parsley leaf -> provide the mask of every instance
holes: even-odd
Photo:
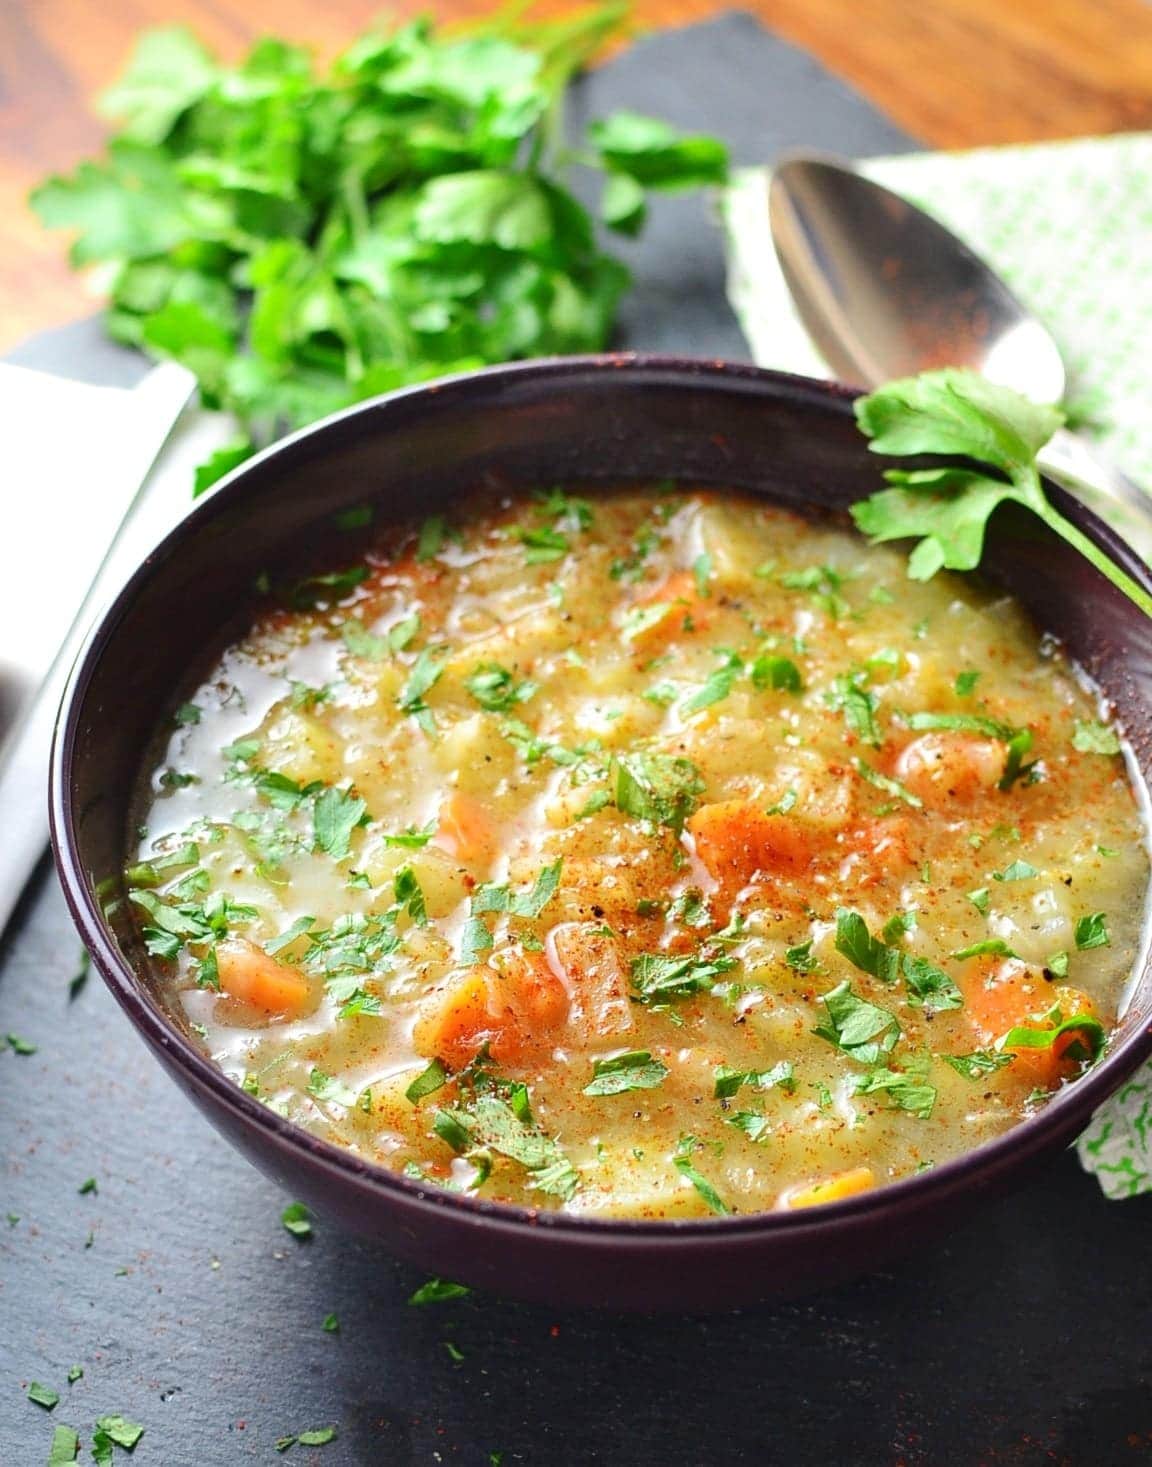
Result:
[[[611,771],[614,801],[619,810],[636,818],[667,827],[678,834],[696,807],[705,786],[697,768],[689,759],[639,751],[619,755],[612,760]]]
[[[790,1061],[782,1061],[766,1070],[759,1071],[749,1070],[742,1071],[723,1065],[717,1066],[714,1072],[714,1098],[727,1099],[736,1095],[741,1088],[747,1086],[760,1090],[767,1090],[777,1086],[788,1094],[794,1093],[796,1086],[793,1067]]]
[[[1074,730],[1071,742],[1077,751],[1105,755],[1114,755],[1121,752],[1121,745],[1119,737],[1115,729],[1109,725],[1095,722],[1085,722],[1077,720],[1074,724]]]
[[[1111,945],[1111,938],[1107,925],[1106,914],[1102,912],[1095,912],[1078,918],[1075,927],[1074,936],[1077,949],[1082,951]]]
[[[702,1144],[693,1136],[681,1136],[673,1157],[673,1164],[677,1171],[688,1180],[712,1212],[718,1215],[729,1215],[731,1211],[714,1187],[696,1168],[693,1159]]]
[[[711,990],[712,980],[736,966],[735,960],[725,956],[708,957],[697,955],[642,954],[631,961],[631,981],[639,1002],[647,1005],[673,1002],[693,995],[703,990]]]
[[[538,685],[528,680],[517,682],[512,672],[496,663],[479,665],[465,682],[466,689],[481,707],[489,711],[506,712],[516,705],[527,701],[538,691]]]
[[[583,1093],[590,1096],[609,1096],[636,1090],[651,1089],[660,1085],[670,1072],[667,1066],[652,1057],[648,1050],[633,1051],[607,1059],[593,1061],[593,1080],[583,1088]]]
[[[985,1049],[980,1049],[966,1054],[944,1055],[940,1056],[947,1064],[967,1079],[975,1081],[983,1078],[1012,1063],[1014,1056]]]
[[[430,1278],[409,1297],[407,1303],[412,1306],[422,1306],[427,1304],[444,1302],[469,1296],[473,1292],[469,1286],[437,1278]]]
[[[1052,506],[1042,487],[1035,456],[1063,422],[1060,411],[1033,402],[970,371],[947,368],[892,382],[855,402],[857,422],[874,452],[898,457],[931,454],[974,460],[988,468],[944,467],[886,471],[889,487],[850,507],[857,526],[875,542],[914,537],[918,542],[909,559],[908,574],[915,579],[928,579],[940,569],[971,570],[981,562],[987,523],[999,504],[1012,500],[1027,508],[1095,566],[1147,614],[1152,615],[1152,598]]]
[[[821,998],[828,1018],[812,1030],[816,1035],[827,1040],[851,1058],[867,1065],[873,1065],[894,1049],[901,1035],[900,1025],[893,1014],[859,997],[846,980]]]
[[[312,1237],[312,1226],[310,1209],[300,1202],[292,1202],[285,1207],[281,1215],[281,1221],[284,1228],[297,1238],[306,1239]]]
[[[318,795],[313,808],[313,829],[316,848],[339,861],[349,854],[352,833],[360,825],[366,822],[367,808],[365,800],[329,785]]]

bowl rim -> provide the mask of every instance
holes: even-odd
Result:
[[[251,472],[288,453],[298,444],[324,438],[342,425],[435,400],[480,396],[528,378],[556,384],[574,376],[611,371],[633,386],[650,379],[667,386],[712,387],[800,401],[837,415],[850,414],[859,388],[716,358],[636,352],[531,359],[448,375],[356,403],[275,442],[233,470],[152,549],[89,630],[71,670],[56,721],[50,762],[49,819],[56,869],[73,922],[108,988],[151,1047],[242,1126],[264,1133],[272,1148],[304,1153],[313,1166],[363,1184],[400,1203],[456,1213],[461,1219],[522,1232],[543,1229],[572,1237],[641,1244],[697,1242],[798,1232],[914,1206],[982,1179],[1020,1170],[1064,1135],[1080,1131],[1094,1112],[1152,1052],[1152,1024],[1134,1028],[1089,1071],[1006,1131],[941,1164],[841,1200],[806,1209],[776,1209],[707,1217],[654,1219],[554,1210],[493,1201],[406,1176],[313,1134],[259,1102],[226,1076],[144,990],[110,934],[96,891],[80,860],[71,778],[83,701],[105,648],[142,585],[179,550],[183,538],[242,497]],[[1152,591],[1152,574],[1106,523],[1056,485],[1047,485],[1062,511],[1083,522],[1086,532]],[[1129,978],[1150,967],[1147,930]]]

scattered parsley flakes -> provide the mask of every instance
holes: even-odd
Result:
[[[610,770],[614,801],[621,812],[656,825],[664,825],[679,835],[685,822],[694,811],[705,786],[697,767],[687,758],[638,751],[619,755],[613,759]]]
[[[30,1041],[12,1032],[8,1032],[4,1038],[8,1047],[18,1056],[30,1056],[38,1053],[38,1046]]]
[[[1075,925],[1075,942],[1077,949],[1083,951],[1112,945],[1105,912],[1095,912],[1079,917]]]
[[[1097,722],[1085,722],[1077,720],[1074,724],[1074,730],[1071,741],[1074,748],[1081,752],[1110,756],[1121,753],[1121,742],[1116,730],[1111,726]]]
[[[84,1370],[82,1366],[78,1365],[74,1365],[68,1370],[66,1378],[69,1384],[73,1384],[84,1377]]]
[[[338,1316],[333,1312],[325,1316],[321,1327],[324,1332],[331,1333],[340,1333],[340,1322]]]
[[[86,949],[82,949],[79,957],[77,969],[69,982],[68,991],[69,1002],[74,1001],[85,988],[90,974],[91,964],[91,956]]]
[[[473,1292],[470,1287],[462,1284],[433,1277],[416,1289],[407,1301],[410,1306],[421,1306],[433,1303],[439,1303],[470,1296]]]
[[[705,682],[680,704],[680,712],[688,714],[700,711],[726,698],[731,692],[736,680],[743,674],[743,661],[736,653],[728,653],[721,664],[711,672]]]
[[[409,671],[408,677],[397,698],[397,706],[405,713],[414,718],[422,730],[429,735],[435,732],[435,717],[425,701],[425,696],[439,680],[443,671],[443,664],[436,649],[426,647],[421,650]]]
[[[813,1032],[834,1045],[851,1058],[867,1065],[874,1065],[895,1048],[902,1032],[896,1017],[888,1011],[870,1003],[854,993],[849,982],[845,981],[821,997],[827,1016],[826,1020],[814,1028]]]
[[[448,1081],[448,1072],[440,1060],[434,1058],[428,1065],[409,1085],[405,1091],[405,1096],[411,1103],[415,1104],[443,1087]]]
[[[968,899],[982,915],[986,915],[989,908],[989,892],[987,888],[978,888],[967,893]]]
[[[651,1089],[660,1085],[671,1071],[659,1060],[654,1060],[649,1050],[633,1051],[606,1059],[593,1061],[593,1080],[583,1088],[583,1094],[591,1096],[610,1096],[637,1090]]]
[[[97,1180],[93,1177],[88,1177],[77,1189],[80,1195],[94,1194],[98,1192],[98,1187]]]
[[[57,1425],[54,1430],[46,1467],[71,1467],[78,1461],[79,1447],[79,1435],[73,1428],[65,1425]]]
[[[766,1070],[740,1070],[724,1065],[717,1066],[714,1071],[714,1084],[713,1097],[719,1099],[729,1099],[736,1095],[740,1089],[746,1086],[762,1091],[777,1087],[792,1095],[797,1087],[792,1062],[782,1061]]]
[[[26,1394],[28,1400],[50,1412],[58,1403],[60,1399],[59,1393],[33,1380],[27,1387]]]
[[[785,949],[784,960],[787,966],[797,972],[807,974],[821,971],[820,961],[813,956],[813,938],[804,942]]]
[[[950,957],[962,961],[981,956],[1000,956],[1019,960],[1019,956],[1004,940],[997,938],[991,938],[979,941],[963,948],[952,952]]]
[[[302,1239],[309,1239],[313,1234],[311,1210],[301,1202],[293,1202],[285,1207],[281,1215],[281,1221],[284,1228],[295,1237]]]
[[[336,860],[341,860],[349,854],[352,833],[360,825],[366,822],[367,806],[364,800],[334,786],[326,786],[317,797],[313,809],[313,826],[315,846]]]
[[[797,665],[789,658],[777,655],[762,654],[753,661],[749,669],[750,677],[754,687],[759,691],[776,690],[799,694],[804,690],[803,678]]]
[[[735,967],[735,959],[723,956],[706,956],[702,954],[674,955],[656,953],[639,955],[631,961],[631,981],[639,1003],[652,1005],[673,1002],[712,987],[713,979]]]
[[[1065,951],[1058,951],[1050,956],[1046,961],[1044,966],[1046,971],[1054,977],[1062,979],[1068,977],[1069,963],[1069,954]]]
[[[480,706],[487,711],[506,712],[517,705],[527,701],[538,691],[538,685],[526,679],[518,683],[513,672],[497,663],[491,662],[478,665],[474,671],[464,682],[465,688]]]
[[[853,761],[853,765],[859,775],[878,789],[903,801],[913,808],[919,809],[923,807],[923,801],[898,780],[884,775],[876,770],[863,759],[856,757]]]
[[[712,1213],[723,1216],[730,1214],[731,1210],[725,1203],[713,1185],[697,1169],[693,1160],[695,1153],[701,1148],[701,1144],[694,1136],[682,1135],[679,1140],[673,1158],[673,1164],[676,1170],[689,1181]]]
[[[973,692],[981,675],[980,671],[966,670],[959,673],[955,679],[954,690],[958,697],[969,697]]]
[[[940,1055],[944,1062],[967,1079],[974,1081],[985,1077],[1012,1063],[1014,1058],[1012,1054],[999,1053],[988,1049],[979,1049],[966,1054]]]
[[[992,873],[993,879],[999,882],[1012,882],[1034,878],[1041,874],[1039,869],[1022,859],[1017,859],[1012,862],[1002,871],[996,871]]]

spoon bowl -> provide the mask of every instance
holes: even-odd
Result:
[[[937,220],[907,200],[831,158],[795,153],[775,166],[769,192],[770,223],[779,263],[802,323],[834,374],[843,381],[867,388],[941,367],[967,368],[1039,402],[1058,405],[1067,390],[1066,370],[1055,338],[984,261]],[[1041,467],[1114,523],[1147,560],[1152,554],[1152,507],[1143,491],[1071,433],[1061,429],[1041,453]]]

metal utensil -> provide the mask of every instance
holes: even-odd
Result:
[[[32,668],[23,669],[23,685],[15,690],[19,700],[13,724],[0,741],[0,809],[5,829],[0,846],[0,936],[47,842],[47,795],[49,756],[55,720],[69,672],[95,616],[118,590],[155,537],[141,512],[145,485],[152,468],[195,389],[195,378],[183,368],[168,362],[157,368],[134,390],[138,428],[121,448],[123,470],[128,482],[138,486],[85,595],[82,586],[75,588],[79,605],[64,643],[37,683]],[[67,595],[66,584],[57,594]]]
[[[936,367],[969,367],[1040,402],[1058,404],[1066,392],[1066,370],[1055,340],[986,263],[938,221],[898,195],[855,172],[849,165],[817,154],[791,154],[773,170],[769,202],[772,234],[781,269],[806,330],[834,373],[846,382],[869,387]],[[1040,468],[1107,518],[1147,560],[1152,558],[1152,503],[1136,485],[1073,433],[1061,428],[1041,453]]]

